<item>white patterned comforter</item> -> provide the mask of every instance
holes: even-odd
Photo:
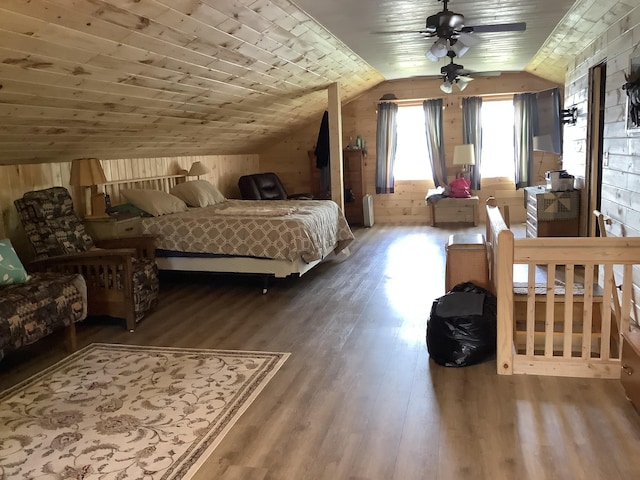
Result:
[[[339,252],[355,239],[343,214],[335,202],[327,200],[293,200],[271,201],[245,200],[228,200],[221,204],[200,208],[192,208],[187,211],[150,218],[143,218],[143,233],[155,235],[158,239],[157,248],[171,251],[253,257],[294,261],[300,258],[307,263],[322,259],[332,251]],[[267,211],[278,212],[277,217],[271,214],[265,215]]]

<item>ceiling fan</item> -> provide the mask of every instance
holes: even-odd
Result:
[[[487,33],[521,31],[526,31],[526,22],[470,26],[465,24],[464,15],[453,12],[448,9],[449,0],[438,0],[443,2],[443,10],[426,18],[426,29],[411,31],[379,32],[384,33],[398,34],[417,33],[427,38],[438,38],[426,55],[429,59],[435,61],[446,56],[448,51],[453,50],[458,57],[462,56],[473,46],[480,41],[471,34],[476,33]]]
[[[446,53],[450,60],[450,63],[442,67],[440,71],[443,79],[443,83],[440,87],[441,90],[446,93],[452,93],[453,85],[456,85],[461,91],[465,89],[470,81],[474,80],[474,76],[499,76],[501,72],[472,72],[464,68],[464,66],[454,63],[455,53],[451,50]]]

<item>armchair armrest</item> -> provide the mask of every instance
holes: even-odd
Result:
[[[117,238],[98,240],[94,242],[96,247],[103,249],[120,249],[124,248],[131,249],[131,248],[135,249],[135,256],[138,258],[155,258],[156,241],[156,237],[152,235],[140,235],[142,236]]]
[[[79,273],[84,274],[87,268],[108,266],[113,267],[122,266],[126,270],[131,271],[132,260],[136,253],[136,250],[132,248],[122,248],[118,249],[97,249],[79,253],[56,256],[32,261],[27,264],[28,271],[52,271],[64,273]]]
[[[101,311],[102,306],[119,298],[116,302],[120,309],[127,300],[133,298],[133,282],[134,262],[136,250],[132,249],[96,249],[81,253],[58,256],[34,261],[28,264],[28,271],[45,271],[69,274],[80,274],[84,277],[87,287],[90,308],[96,308]],[[118,312],[118,316],[124,312]]]

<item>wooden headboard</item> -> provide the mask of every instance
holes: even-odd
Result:
[[[134,179],[120,180],[108,182],[104,185],[104,193],[110,196],[112,205],[116,205],[125,202],[120,193],[122,189],[137,189],[158,190],[163,191],[168,193],[173,186],[186,181],[187,175],[179,174],[177,175],[171,175]]]

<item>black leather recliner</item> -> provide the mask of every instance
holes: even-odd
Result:
[[[313,199],[312,195],[307,193],[288,195],[282,183],[277,175],[271,171],[266,173],[261,173],[241,176],[238,182],[238,186],[243,200],[273,200],[296,199]]]

